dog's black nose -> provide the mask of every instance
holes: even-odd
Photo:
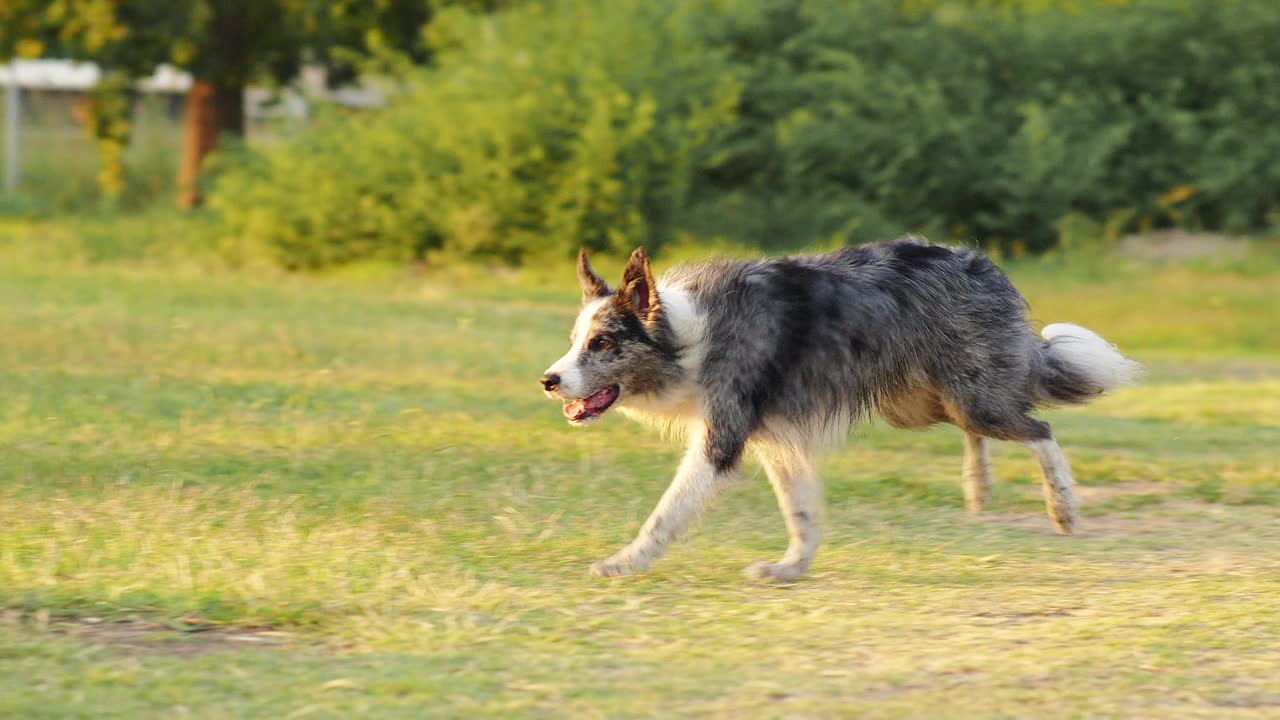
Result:
[[[560,376],[555,373],[549,373],[543,375],[541,379],[541,383],[544,389],[549,392],[554,390],[560,385]]]

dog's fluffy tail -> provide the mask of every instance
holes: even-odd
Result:
[[[1067,323],[1047,325],[1040,333],[1044,339],[1040,349],[1041,364],[1034,393],[1036,401],[1049,404],[1078,404],[1087,402],[1117,387],[1133,385],[1142,373],[1142,366],[1125,357],[1111,344],[1099,335],[1083,327]]]

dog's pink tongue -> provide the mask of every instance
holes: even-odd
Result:
[[[571,402],[564,405],[563,410],[563,414],[570,419],[576,419],[582,416],[586,411],[586,400],[580,399]]]

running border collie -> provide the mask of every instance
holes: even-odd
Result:
[[[614,408],[640,421],[676,431],[688,439],[688,448],[668,489],[631,543],[591,569],[596,576],[622,576],[645,571],[688,527],[709,498],[734,479],[747,452],[761,461],[774,488],[790,541],[783,558],[748,567],[751,576],[788,581],[805,574],[820,543],[821,487],[815,466],[818,453],[874,411],[896,428],[915,429],[946,421],[965,432],[962,485],[968,511],[980,512],[990,492],[989,439],[1015,441],[1029,448],[1040,461],[1047,512],[1060,533],[1070,534],[1077,518],[1072,472],[1047,423],[1030,416],[1036,406],[1083,403],[1135,379],[1141,368],[1094,332],[1073,324],[1051,324],[1036,337],[1026,316],[1027,303],[1002,271],[978,251],[940,246],[909,237],[824,254],[748,261],[718,260],[675,268],[656,281],[643,248],[633,253],[615,290],[593,271],[584,252],[579,254],[577,272],[584,302],[570,335],[571,347],[540,379],[546,395],[565,401],[563,412],[572,425],[585,425]]]

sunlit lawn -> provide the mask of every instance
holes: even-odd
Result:
[[[0,607],[0,717],[675,717],[1277,717],[1280,696],[1280,263],[1261,249],[1256,259],[1227,267],[1025,264],[1013,270],[1040,321],[1076,321],[1101,331],[1150,366],[1147,382],[1085,409],[1047,412],[1082,484],[1084,528],[1076,538],[1055,537],[1040,504],[1033,460],[1019,447],[998,447],[994,508],[979,520],[964,516],[958,483],[960,440],[954,429],[905,434],[874,424],[826,462],[828,540],[810,577],[791,585],[762,585],[741,576],[743,566],[781,553],[786,540],[767,484],[753,467],[687,541],[644,577],[608,582],[590,579],[585,568],[630,538],[669,479],[677,449],[619,418],[573,431],[537,390],[537,374],[562,352],[576,296],[568,263],[558,283],[521,276],[412,276],[396,270],[315,278],[0,259]]]

